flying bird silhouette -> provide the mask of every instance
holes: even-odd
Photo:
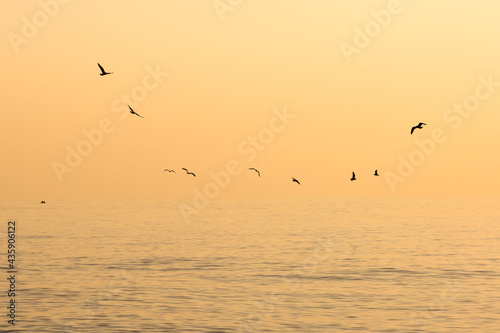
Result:
[[[253,168],[249,168],[249,170],[255,170],[253,171],[257,172],[257,173],[260,178],[260,173],[257,169]]]
[[[98,63],[98,65],[101,71],[100,75],[102,76],[110,74],[114,74],[111,72],[106,72],[102,66]]]
[[[352,178],[349,180],[353,181],[356,180],[355,175],[354,171],[353,173],[352,171]]]
[[[378,173],[376,169],[374,175],[375,176],[379,176],[379,175]]]
[[[194,173],[190,172],[185,168],[181,168],[184,170],[185,170],[188,175],[190,174],[194,176],[195,178],[196,176]]]
[[[175,174],[175,171],[173,170],[168,169],[164,169],[164,171],[168,171],[170,174],[170,172],[174,172]]]
[[[292,182],[296,182],[297,184],[301,185],[299,181],[296,179],[292,177]]]
[[[138,116],[142,118],[144,118],[144,117],[135,112],[128,104],[129,110],[130,108],[130,113],[131,113]]]
[[[410,135],[411,134],[412,134],[414,130],[418,128],[418,129],[422,129],[423,128],[422,125],[427,125],[424,123],[420,122],[419,124],[413,127],[412,127]]]

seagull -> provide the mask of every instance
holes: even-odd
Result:
[[[98,65],[101,71],[100,75],[102,76],[110,74],[114,74],[111,72],[106,72],[102,66],[98,63]]]
[[[352,171],[352,178],[349,180],[353,181],[356,180],[355,175],[354,171],[353,173]]]
[[[292,177],[292,182],[296,182],[297,184],[301,185],[299,181],[296,179]]]
[[[43,200],[39,203],[43,204],[47,203]]]
[[[190,174],[194,176],[195,178],[196,176],[194,173],[190,172],[185,168],[181,168],[184,170],[185,170],[188,175]]]
[[[378,173],[376,169],[374,175],[375,176],[379,176],[379,175]]]
[[[260,178],[260,173],[257,169],[253,168],[249,168],[249,170],[255,170],[253,171],[257,172],[257,173]]]
[[[174,170],[166,169],[163,171],[168,171],[170,174],[170,172],[174,172],[175,174],[175,171]]]
[[[128,105],[129,109],[130,109],[130,113],[134,114],[142,118],[144,118],[144,117],[138,114]]]
[[[422,125],[427,125],[424,123],[420,122],[419,124],[413,127],[412,126],[411,132],[410,134],[414,133],[413,132],[416,128],[421,129],[423,128]]]

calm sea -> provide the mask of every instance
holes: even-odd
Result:
[[[7,322],[7,221],[16,218],[16,332],[345,332],[500,332],[500,199],[369,199],[333,200],[244,200],[215,202],[186,221],[182,216],[175,201],[54,201],[43,205],[36,202],[0,202],[3,224],[0,238],[2,294],[0,331],[6,332],[12,328]]]

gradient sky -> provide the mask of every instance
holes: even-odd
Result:
[[[0,199],[24,199],[35,200],[111,198],[156,199],[188,199],[214,181],[210,175],[225,170],[231,160],[240,168],[216,197],[373,197],[498,196],[500,185],[500,49],[498,45],[500,2],[492,0],[476,1],[292,1],[288,0],[196,1],[163,0],[143,1],[43,0],[39,1],[3,1],[0,6],[1,55],[2,126],[0,133]],[[67,166],[67,150],[86,146],[84,131],[96,130],[104,120],[111,128],[75,168]],[[131,98],[134,108],[144,119],[128,114],[123,96],[144,91],[144,81],[150,89],[141,101]],[[442,139],[428,155],[420,152],[417,141],[429,143],[437,130]],[[276,110],[294,115],[285,126],[274,119]],[[472,112],[455,113],[454,104],[471,103]],[[400,165],[411,158],[418,162],[411,173]],[[160,77],[158,85],[148,74],[158,69],[169,76]],[[410,128],[422,121],[428,125],[410,136]],[[252,138],[260,135],[267,141],[252,149]],[[97,61],[114,74],[100,77]],[[53,165],[65,165],[72,170],[58,175]],[[198,174],[196,178],[183,174],[182,166]],[[357,51],[347,58],[344,51],[347,45]],[[270,123],[280,130],[269,139]],[[368,26],[372,38],[358,35]],[[260,169],[261,179],[247,167]],[[176,169],[176,175],[163,172],[164,168]],[[358,181],[348,181],[355,170]],[[300,180],[301,186],[291,182],[291,176]],[[377,168],[381,177],[371,176]],[[480,82],[493,81],[488,87]]]

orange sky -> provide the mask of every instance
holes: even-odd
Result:
[[[166,0],[146,1],[41,0],[0,3],[2,41],[2,123],[0,153],[0,198],[37,200],[102,198],[191,199],[197,191],[213,198],[266,197],[303,197],[498,196],[500,185],[499,131],[500,115],[500,52],[498,45],[500,3],[492,0],[478,3],[461,1],[324,1],[252,0],[188,1]],[[114,74],[100,77],[97,61]],[[411,127],[423,121],[428,125],[410,135]],[[144,119],[132,115],[126,110],[129,103]],[[197,174],[197,178],[183,174],[182,166]],[[68,157],[68,151],[80,152],[79,157]],[[351,172],[355,170],[358,180],[350,182]],[[260,169],[261,179],[248,167]],[[166,167],[177,170],[176,174],[163,172]],[[303,185],[292,184],[291,177],[297,178]],[[377,168],[381,177],[371,176]]]

